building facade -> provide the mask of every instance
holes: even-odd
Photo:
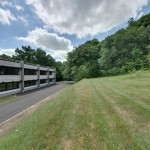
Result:
[[[39,65],[35,65],[27,64],[22,61],[23,62],[14,62],[2,60],[0,60],[0,97],[13,94],[20,93],[29,90],[38,88],[55,84],[56,80],[56,72],[55,68],[43,67]]]

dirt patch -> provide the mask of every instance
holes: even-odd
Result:
[[[65,140],[63,144],[64,146],[64,150],[70,150],[72,146],[72,141],[70,140],[66,140],[66,142]]]

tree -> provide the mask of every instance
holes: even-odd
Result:
[[[13,55],[13,59],[16,60],[22,61],[22,60],[29,63],[35,64],[35,57],[34,59],[35,54],[35,50],[33,49],[29,46],[22,46],[22,49],[17,48],[15,51],[15,55]]]
[[[75,48],[73,51],[68,53],[67,58],[67,63],[65,65],[65,71],[63,73],[64,77],[66,78],[66,77],[73,80],[79,80],[83,78],[99,77],[99,67],[98,63],[99,53],[101,46],[100,42],[96,39],[92,39],[94,40],[88,41],[82,45],[79,45],[81,46]],[[82,70],[83,68],[83,72]]]
[[[0,55],[0,59],[11,61],[13,60],[12,57],[5,54],[1,54],[3,55]]]

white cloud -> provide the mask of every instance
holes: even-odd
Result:
[[[49,53],[55,60],[60,61],[62,62],[66,60],[67,55],[67,51],[54,51],[51,53]]]
[[[15,3],[15,9],[16,7],[17,11],[23,11],[25,9],[19,5],[16,5]]]
[[[25,37],[18,37],[15,39],[19,40],[32,44],[33,44],[38,47],[42,47],[42,48],[50,50],[47,52],[51,53],[51,54],[54,58],[58,60],[63,61],[66,59],[67,52],[71,51],[73,48],[73,47],[70,40],[66,39],[63,37],[58,36],[56,33],[49,33],[46,29],[36,28],[35,30],[29,31],[27,36]]]
[[[49,28],[53,28],[55,31],[60,33],[75,34],[79,37],[83,37],[87,35],[93,35],[97,34],[101,32],[104,32],[114,27],[136,15],[138,11],[142,7],[148,3],[148,0],[94,0],[63,0],[59,1],[53,0],[49,0],[45,1],[41,0],[26,0],[27,5],[32,5],[35,10],[36,13],[40,19],[44,22],[46,26],[49,26]]]
[[[6,1],[8,0],[4,0],[0,2],[0,5],[4,7],[7,7],[5,6],[10,7],[16,8],[17,11],[23,11],[24,9],[22,6],[18,5],[14,2]]]
[[[0,48],[0,55],[5,54],[9,56],[11,56],[15,54],[15,49],[4,49]]]
[[[49,50],[49,52],[50,52],[56,55],[56,52],[58,55],[58,53],[63,57],[65,56],[67,52],[73,49],[73,46],[71,45],[71,41],[67,39],[63,38],[65,37],[60,37],[55,33],[49,33],[47,30],[39,28],[34,29],[36,30],[29,31],[27,36],[25,37],[18,37],[15,39],[19,40],[32,44],[36,45],[34,46],[45,48]]]
[[[4,7],[6,6],[13,7],[13,3],[9,1],[4,0],[0,2],[0,5]]]
[[[12,13],[8,10],[5,10],[0,8],[0,23],[10,25],[11,20],[12,21],[16,21],[17,19],[12,15],[14,14],[10,14]]]
[[[28,25],[28,22],[26,18],[22,16],[18,16],[18,20],[19,19],[24,23],[26,24],[24,25]]]

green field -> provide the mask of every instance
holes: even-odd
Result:
[[[123,76],[111,77],[92,79],[85,79],[67,88],[53,98],[46,104],[42,106],[30,116],[24,120],[8,134],[0,140],[0,149],[5,150],[40,150],[44,149],[48,150],[52,149],[69,150],[78,150],[82,149],[99,150],[149,150],[150,148],[150,72],[138,72],[134,74]]]

